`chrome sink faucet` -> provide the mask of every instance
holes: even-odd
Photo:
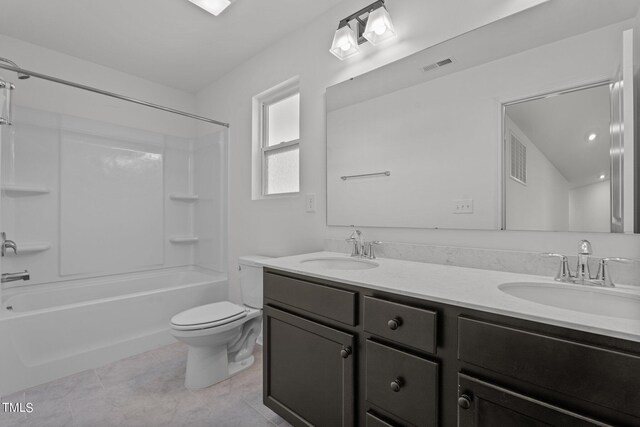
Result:
[[[575,279],[576,281],[584,283],[585,280],[591,280],[588,261],[589,257],[592,253],[592,248],[591,243],[587,240],[581,240],[579,243],[578,259],[576,269]]]
[[[364,240],[362,232],[360,230],[356,229],[354,225],[352,225],[353,231],[349,238],[347,238],[345,242],[352,243],[352,250],[351,257],[357,257],[362,256],[364,249]]]
[[[352,225],[353,231],[349,238],[345,239],[345,241],[352,244],[351,257],[358,257],[372,259],[376,259],[374,247],[383,243],[380,241],[372,241],[368,242],[364,240],[363,233]]]
[[[609,262],[632,263],[630,259],[615,257],[602,258],[599,262],[598,271],[595,278],[591,276],[588,263],[590,254],[592,256],[592,244],[587,240],[581,240],[578,245],[578,258],[575,275],[571,273],[568,262],[568,257],[564,255],[555,253],[544,253],[543,256],[554,257],[560,258],[561,264],[554,280],[561,282],[572,283],[592,286],[615,287],[610,275],[608,266]]]

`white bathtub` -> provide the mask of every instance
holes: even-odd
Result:
[[[169,333],[169,321],[173,315],[188,308],[207,303],[225,300],[228,295],[227,275],[203,269],[183,268],[114,276],[99,279],[77,280],[61,283],[39,285],[22,289],[14,288],[3,291],[0,312],[0,395],[4,395],[88,369],[99,366],[176,341]]]

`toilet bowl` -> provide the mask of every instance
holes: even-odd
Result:
[[[201,389],[225,380],[231,376],[251,366],[254,362],[253,351],[262,326],[262,267],[259,261],[268,258],[257,256],[239,257],[240,277],[243,305],[225,301],[208,304],[192,308],[177,314],[171,320],[171,334],[180,341],[188,345],[188,351],[185,384],[189,389]]]

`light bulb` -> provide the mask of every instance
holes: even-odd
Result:
[[[392,38],[396,36],[395,30],[388,12],[383,5],[370,12],[368,16],[366,25],[362,36],[367,39],[373,46]]]
[[[597,135],[595,133],[591,133],[590,135],[589,133],[588,140],[591,141],[592,141],[596,139]]]
[[[377,25],[374,29],[375,34],[379,36],[383,34],[386,30],[386,26],[382,24],[381,25]]]
[[[345,52],[352,48],[350,43],[345,43],[340,46],[340,49]]]

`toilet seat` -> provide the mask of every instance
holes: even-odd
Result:
[[[245,307],[226,301],[222,301],[193,308],[180,313],[174,316],[171,320],[171,325],[174,330],[180,330],[184,331],[193,330],[206,329],[227,324],[243,318],[247,316],[249,309]]]

